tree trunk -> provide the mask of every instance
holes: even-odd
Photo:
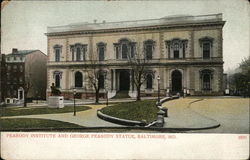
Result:
[[[141,85],[137,86],[137,97],[136,101],[140,101],[141,99],[140,90],[141,86],[139,86]]]
[[[24,93],[24,107],[27,107],[27,93]]]
[[[95,103],[99,103],[99,90],[97,89],[95,94],[96,98],[96,99]]]

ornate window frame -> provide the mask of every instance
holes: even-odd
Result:
[[[174,38],[170,40],[166,40],[165,42],[166,50],[167,48],[168,59],[182,59],[186,58],[187,50],[186,51],[188,44],[188,40],[186,39]],[[178,56],[175,56],[175,55],[174,51],[178,51]],[[175,45],[178,45],[178,50],[174,50],[176,49]],[[176,53],[177,55],[177,52]]]
[[[54,71],[53,73],[53,77],[55,80],[55,85],[57,88],[61,88],[61,83],[62,75],[62,71]],[[56,82],[56,77],[59,76],[59,87]]]
[[[150,39],[149,39],[143,42],[143,50],[145,58],[145,59],[152,60],[153,58],[155,47],[156,42],[154,40]],[[151,54],[152,55],[147,55],[150,54],[146,52],[148,51],[147,48],[149,46],[153,47],[150,49],[152,49]]]
[[[72,61],[84,61],[86,60],[87,50],[87,44],[77,43],[73,44],[75,45],[70,45],[70,49],[72,57]],[[78,60],[77,56],[77,50],[80,49],[80,56]]]
[[[213,69],[209,69],[206,68],[202,69],[199,71],[200,73],[201,89],[201,90],[206,91],[212,91],[213,89],[212,85],[213,83],[214,70]],[[209,77],[209,84],[204,84],[204,77],[208,75]],[[207,87],[208,86],[210,87]]]
[[[57,44],[53,46],[55,62],[60,62],[61,60],[62,49],[62,45]]]
[[[113,43],[115,52],[116,56],[116,59],[125,60],[127,60],[129,58],[134,58],[134,57],[136,53],[136,42],[132,42],[132,41],[126,38],[122,38],[117,42],[119,43],[114,43],[114,45]],[[123,53],[122,47],[124,45],[126,45],[127,49],[127,53],[126,57],[127,58],[123,57],[122,53],[123,55],[122,51]]]
[[[96,44],[97,46],[97,50],[98,60],[100,61],[104,61],[105,59],[106,49],[107,43],[101,42],[100,42]],[[103,48],[103,58],[99,58],[101,57],[100,54],[100,49]]]
[[[206,36],[201,38],[200,37],[199,42],[201,50],[201,57],[204,59],[210,59],[212,57],[213,53],[212,48],[213,50],[213,46],[214,38]],[[204,56],[204,50],[203,46],[206,44],[209,44],[209,54],[208,56]]]

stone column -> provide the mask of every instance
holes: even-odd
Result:
[[[113,91],[113,85],[114,81],[113,76],[114,78],[113,73],[113,69],[109,70],[111,71],[111,91]]]

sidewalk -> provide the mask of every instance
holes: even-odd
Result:
[[[75,104],[78,105],[82,105],[95,104],[95,99],[75,99]],[[116,98],[114,99],[110,99],[109,98],[108,103],[114,103],[125,102],[129,102],[136,101],[136,99],[134,98],[125,98],[119,99],[121,98]],[[48,101],[39,101],[39,103],[35,103],[37,102],[35,101],[31,103],[27,103],[27,106],[30,107],[38,107],[43,106],[43,107],[48,105],[47,102]],[[64,105],[67,106],[73,106],[74,104],[74,103],[73,99],[69,100],[64,100]],[[106,104],[107,99],[99,99],[99,103],[102,104]],[[10,105],[6,107],[23,107],[23,104],[19,104],[15,105]],[[143,100],[150,99],[157,99],[157,97],[142,97],[141,99]]]
[[[193,111],[189,106],[202,99],[195,98],[187,99],[180,98],[180,99],[169,101],[164,103],[163,106],[168,108],[168,113],[169,117],[165,118],[165,123],[164,128],[184,130],[187,129],[198,129],[214,127],[218,126],[220,124],[216,120],[203,116]],[[84,104],[92,108],[88,110],[79,112],[78,111],[76,116],[73,116],[73,113],[50,114],[36,115],[17,116],[9,117],[4,118],[36,118],[56,120],[77,124],[86,127],[122,127],[124,126],[105,121],[97,117],[97,110],[102,108],[106,106],[105,104],[93,105],[86,101],[84,102],[79,102],[79,100],[77,104]],[[110,102],[121,102],[134,101],[129,99],[116,99]],[[64,104],[70,104],[73,103],[69,101]],[[99,101],[102,102],[104,101]]]
[[[191,105],[203,100],[204,99],[198,98],[181,98],[179,99],[178,99],[166,102],[162,105],[164,108],[168,108],[168,115],[170,115],[166,118],[164,118],[165,121],[164,128],[187,129],[202,129],[215,128],[219,126],[220,125],[217,121],[213,119],[200,114],[191,109]]]

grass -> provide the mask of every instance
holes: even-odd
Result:
[[[118,103],[118,104],[101,109],[101,112],[108,115],[115,117],[124,119],[133,120],[139,121],[144,120],[148,123],[157,119],[157,113],[159,110],[156,106],[156,100],[146,100],[144,101],[140,101],[124,103]]]
[[[42,119],[24,118],[11,118],[9,119],[0,119],[0,123],[1,125],[0,129],[3,130],[20,129],[37,129],[37,128],[41,129],[58,128],[78,128],[83,126],[79,126],[79,125],[66,122],[64,122],[53,120]]]
[[[66,106],[63,108],[55,108],[41,107],[43,108],[37,107],[38,108],[30,107],[25,107],[11,108],[1,107],[1,116],[11,116],[28,115],[45,114],[65,113],[72,112],[73,112],[74,107],[72,106]],[[76,111],[82,111],[90,109],[90,107],[84,106],[76,106]]]

